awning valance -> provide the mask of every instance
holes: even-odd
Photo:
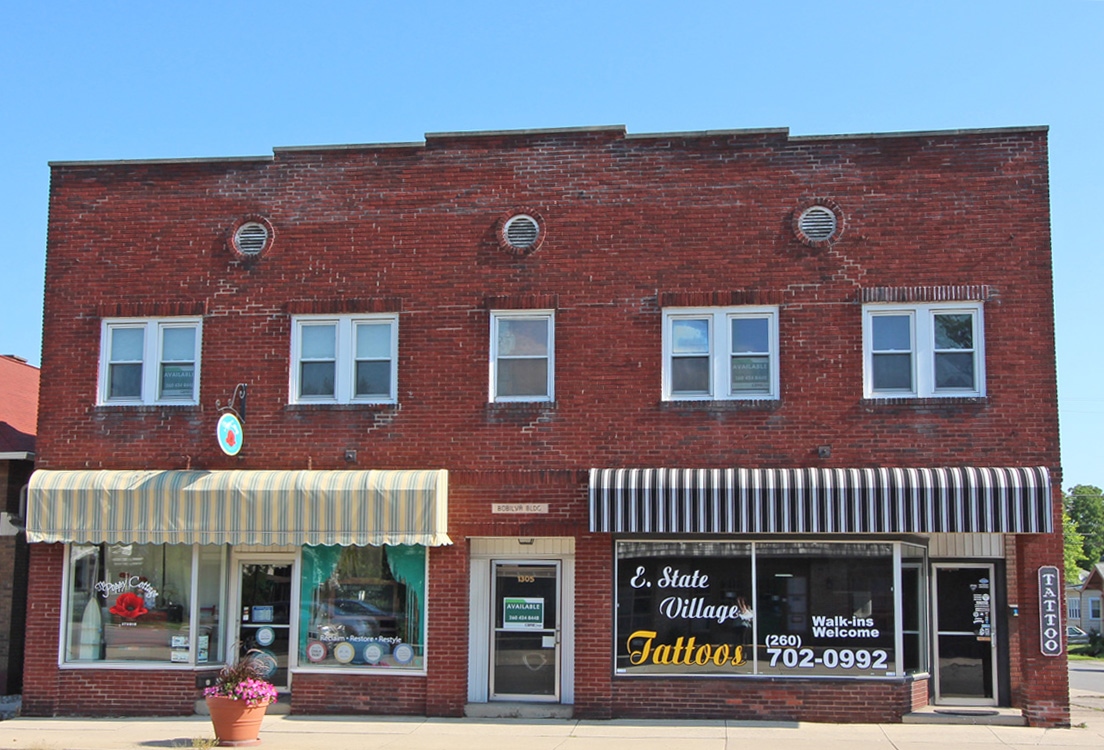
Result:
[[[1051,532],[1051,481],[1046,468],[964,468],[796,469],[594,469],[590,471],[590,531],[611,533],[716,534],[746,533],[924,533],[957,532],[1014,533]]]
[[[67,471],[39,470],[32,475],[28,493],[27,530],[29,542],[149,543],[295,545],[350,545],[419,544],[430,546],[452,544],[447,535],[447,470],[302,471]]]

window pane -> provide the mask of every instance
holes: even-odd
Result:
[[[709,339],[709,319],[697,319],[691,320],[677,319],[672,321],[672,336],[671,353],[676,354],[706,354],[710,352]]]
[[[548,319],[499,319],[498,326],[498,346],[497,351],[499,356],[536,356],[548,355]]]
[[[191,362],[195,360],[195,343],[196,329],[189,327],[171,327],[162,329],[163,336],[162,355],[162,362]]]
[[[167,364],[161,366],[160,395],[161,399],[194,399],[194,384],[195,366],[191,364],[183,364],[177,365]]]
[[[765,318],[732,319],[732,353],[769,353],[769,321]]]
[[[305,362],[301,364],[300,377],[300,396],[334,396],[334,378],[335,366],[333,362]]]
[[[934,316],[935,338],[935,346],[937,350],[956,349],[973,349],[973,314],[942,314]]]
[[[141,398],[142,364],[138,364],[118,364],[110,365],[108,377],[109,378],[108,399],[121,398]]]
[[[911,316],[876,315],[871,318],[873,351],[912,351],[911,334]]]
[[[936,388],[959,389],[975,390],[974,370],[974,357],[972,353],[936,353],[935,358],[935,368]]]
[[[330,323],[323,325],[305,325],[301,327],[301,359],[334,359],[336,355],[335,343],[336,339],[336,327]]]
[[[497,392],[498,397],[525,396],[548,396],[548,360],[541,358],[536,359],[499,360],[498,365]]]
[[[420,546],[353,547],[310,546],[303,548],[299,651],[300,663],[352,669],[378,667],[397,669],[421,669],[424,656],[425,548]]]
[[[873,354],[872,359],[873,390],[893,390],[912,391],[912,358],[910,354]]]
[[[143,361],[144,339],[144,328],[128,328],[116,327],[111,329],[111,353],[110,360],[114,362],[129,361]]]
[[[774,543],[757,546],[757,599],[755,607],[758,642],[768,644],[777,639],[781,649],[760,656],[759,673],[801,677],[820,675],[841,677],[868,676],[884,677],[895,672],[895,623],[893,580],[893,553],[891,544],[854,545],[850,544]]]
[[[222,599],[223,563],[225,559],[223,548],[212,545],[200,545],[199,550],[198,587],[197,604],[199,608],[198,627],[196,646],[196,663],[203,663],[222,660],[222,652],[220,638],[220,615],[224,608],[221,603]]]
[[[66,649],[66,661],[135,661],[188,664],[192,661],[188,599],[191,589],[192,547],[188,545],[72,545],[70,555],[70,579],[68,595],[68,631]]]
[[[356,329],[356,359],[386,359],[391,357],[391,323],[383,324],[357,324]]]
[[[711,394],[710,381],[710,366],[708,357],[677,357],[672,360],[671,367],[671,387],[672,393],[681,394]]]
[[[617,544],[615,581],[617,585],[615,669],[618,674],[695,675],[753,674],[754,664],[751,545],[746,543],[622,542]]]
[[[745,357],[733,357],[731,363],[731,389],[733,393],[744,392],[770,392],[771,383],[770,362],[769,357]]]
[[[391,397],[391,366],[390,361],[374,362],[357,362],[356,367],[356,397],[363,397],[372,396]]]

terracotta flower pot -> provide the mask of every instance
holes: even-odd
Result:
[[[206,696],[206,701],[219,746],[237,747],[242,746],[254,746],[260,744],[259,731],[267,709],[267,703],[253,707],[249,706],[243,701],[220,696]]]

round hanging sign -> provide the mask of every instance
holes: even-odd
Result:
[[[220,417],[217,424],[217,437],[219,446],[226,455],[233,456],[238,454],[241,449],[243,441],[243,429],[241,423],[235,414],[227,412]]]

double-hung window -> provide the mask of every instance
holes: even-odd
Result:
[[[300,316],[293,320],[290,403],[395,403],[397,399],[397,361],[398,317],[394,314],[355,316]]]
[[[864,371],[865,391],[867,398],[984,396],[984,372],[982,306],[976,303],[938,303],[908,306],[868,305],[864,308]]]
[[[663,399],[668,400],[730,400],[779,398],[778,329],[778,310],[774,307],[737,307],[733,308],[667,308],[663,314]]]
[[[1067,619],[1075,620],[1079,620],[1081,616],[1081,601],[1079,597],[1069,597],[1067,600]]]
[[[554,400],[554,312],[549,310],[521,311],[491,311],[490,384],[490,402],[550,402]]]
[[[101,404],[124,405],[158,404],[175,405],[193,405],[198,403],[201,321],[197,318],[165,318],[161,319],[107,319],[102,323],[99,400]]]

